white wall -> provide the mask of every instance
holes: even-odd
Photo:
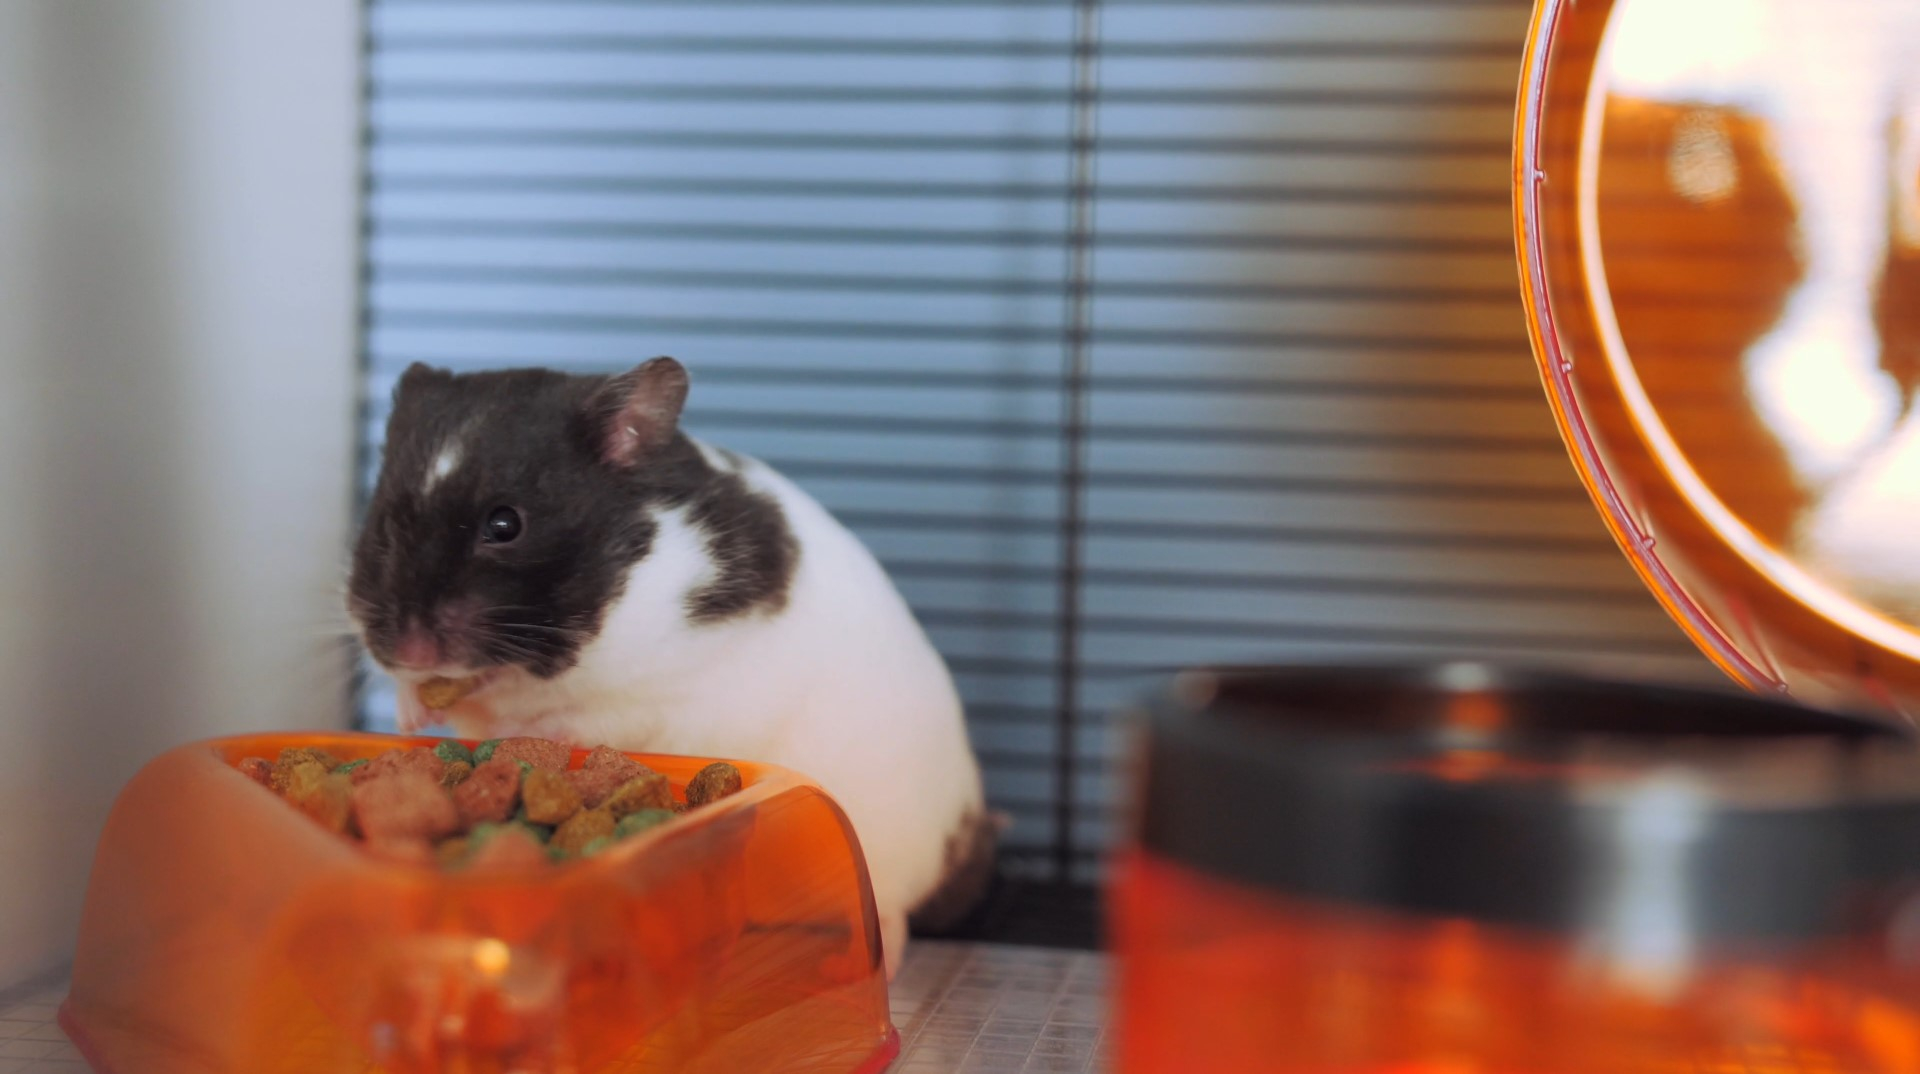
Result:
[[[0,819],[0,986],[53,966],[67,957],[95,835],[118,786],[155,752],[187,739],[231,731],[345,722],[345,654],[323,634],[335,622],[351,498],[358,105],[357,5],[350,0],[182,0],[161,4],[28,0],[0,4]]]

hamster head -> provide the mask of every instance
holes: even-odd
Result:
[[[542,679],[567,671],[595,634],[633,566],[647,556],[657,529],[640,504],[699,480],[705,468],[698,451],[676,428],[689,385],[686,371],[672,358],[657,358],[619,376],[577,376],[537,368],[456,375],[415,363],[396,386],[380,474],[354,552],[348,588],[348,611],[376,662],[402,678],[472,675],[514,666]]]

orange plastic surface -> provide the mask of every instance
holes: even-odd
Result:
[[[1920,558],[1910,553],[1912,520],[1920,515],[1920,411],[1905,409],[1881,426],[1862,417],[1862,398],[1899,399],[1920,373],[1920,164],[1920,110],[1881,124],[1828,90],[1894,74],[1864,57],[1878,45],[1920,53],[1913,19],[1889,22],[1902,0],[1752,5],[1753,25],[1713,22],[1725,6],[1674,0],[1538,0],[1524,73],[1516,136],[1516,218],[1523,285],[1536,354],[1561,432],[1597,506],[1645,582],[1704,651],[1739,683],[1821,704],[1920,715]],[[1811,190],[1806,175],[1838,181],[1855,160],[1884,186],[1835,199]],[[1855,282],[1832,285],[1830,268],[1856,248],[1874,251]],[[1841,28],[1834,35],[1795,33],[1780,12]],[[1865,227],[1830,220],[1835,206],[1865,205]],[[1702,90],[1703,72],[1725,62],[1724,90]],[[1750,48],[1769,58],[1757,67],[1741,59]]]
[[[1118,1074],[1577,1074],[1690,1074],[1694,1072],[1907,1074],[1920,1069],[1920,981],[1912,967],[1895,967],[1865,943],[1852,951],[1809,949],[1747,960],[1729,955],[1695,957],[1677,977],[1634,975],[1558,941],[1464,922],[1332,907],[1261,894],[1137,851],[1120,859],[1111,907],[1117,953]]]
[[[384,862],[320,827],[230,766],[244,756],[274,757],[286,746],[320,746],[347,760],[438,740],[362,734],[240,736],[177,749],[151,762],[122,792],[98,845],[63,1024],[96,1069],[113,1074],[442,1071],[465,1074],[665,1072],[843,1074],[881,1070],[896,1052],[875,914],[863,857],[842,811],[818,786],[787,770],[740,762],[744,790],[586,859],[515,873],[476,874]],[[709,759],[632,755],[668,776],[676,793]]]

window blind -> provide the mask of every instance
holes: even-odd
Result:
[[[769,461],[814,493],[879,554],[956,672],[994,803],[1015,817],[1004,864],[1011,875],[1090,879],[1113,836],[1117,710],[1171,668],[1200,662],[1451,655],[1585,663],[1602,658],[1658,674],[1694,674],[1704,665],[1631,574],[1575,479],[1534,374],[1515,282],[1507,187],[1512,99],[1529,6],[1520,0],[862,2],[373,0],[368,26],[364,437],[370,483],[393,380],[414,359],[464,370],[524,363],[609,372],[665,352],[695,374],[686,423],[698,434]],[[391,721],[391,696],[371,677],[363,712],[375,727]]]

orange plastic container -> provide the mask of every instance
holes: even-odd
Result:
[[[1142,736],[1129,848],[1116,865],[1109,907],[1118,956],[1116,1025],[1120,1074],[1732,1074],[1907,1074],[1920,1069],[1920,763],[1909,736],[1891,726],[1754,697],[1510,673],[1473,665],[1283,669],[1191,675],[1157,704]]]
[[[784,769],[738,762],[746,783],[742,792],[585,859],[521,873],[478,875],[380,861],[309,820],[232,768],[238,759],[311,744],[349,759],[438,740],[363,734],[239,736],[177,749],[153,761],[123,789],[96,852],[63,1026],[97,1070],[111,1074],[355,1072],[684,1072],[830,1074],[880,1071],[896,1053],[870,885],[855,835],[839,807],[816,785]],[[633,755],[668,776],[676,791],[710,759]]]
[[[1822,705],[1867,706],[1920,718],[1920,562],[1901,542],[1920,510],[1920,423],[1910,402],[1920,338],[1920,176],[1908,146],[1920,145],[1920,112],[1874,120],[1872,107],[1897,104],[1901,91],[1875,50],[1920,51],[1901,1],[1720,5],[1683,0],[1538,0],[1522,76],[1515,135],[1515,226],[1526,315],[1548,400],[1577,470],[1628,559],[1678,623],[1735,682]],[[1837,209],[1866,208],[1866,218],[1833,220],[1835,205],[1819,181],[1861,183],[1860,168],[1885,188],[1846,189]],[[1795,17],[1840,28],[1821,35],[1795,31]],[[1865,104],[1846,96],[1866,84]]]

